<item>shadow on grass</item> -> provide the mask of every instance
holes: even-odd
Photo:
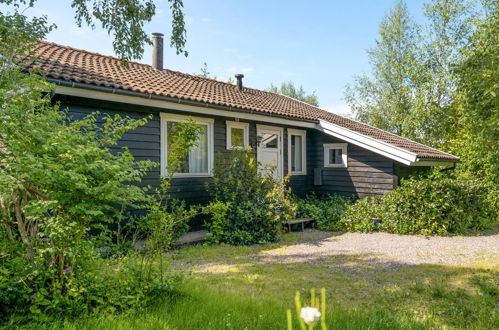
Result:
[[[188,251],[180,256],[188,263],[195,279],[209,286],[237,295],[270,297],[274,300],[292,302],[296,289],[306,294],[310,288],[326,288],[329,302],[356,315],[379,313],[398,320],[433,327],[480,328],[486,329],[499,328],[499,292],[498,285],[499,273],[496,268],[464,266],[455,266],[436,264],[416,264],[406,263],[370,253],[352,255],[351,251],[335,250],[334,254],[319,254],[311,256],[307,252],[297,251],[290,253],[284,249],[293,243],[286,242],[282,245],[274,245],[247,247],[202,247],[195,251]],[[327,237],[311,241],[299,241],[299,247],[320,246]]]
[[[72,321],[63,321],[52,324],[49,329],[166,329],[286,329],[286,308],[294,309],[293,301],[281,301],[263,296],[252,296],[237,294],[211,288],[204,287],[193,281],[189,281],[179,288],[181,293],[168,296],[162,303],[144,310],[132,313],[119,315],[105,315]],[[337,304],[330,304],[326,316],[330,329],[424,329],[426,324],[410,320],[405,316],[395,313],[391,313],[380,308],[376,309],[347,311]]]

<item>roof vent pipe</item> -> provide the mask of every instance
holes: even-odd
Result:
[[[243,89],[243,85],[242,78],[244,78],[244,75],[242,74],[236,74],[235,77],[237,80],[237,86],[238,90],[242,91],[241,90]]]
[[[163,70],[163,34],[161,33],[152,33],[152,41],[153,45],[152,54],[152,67],[157,70]]]

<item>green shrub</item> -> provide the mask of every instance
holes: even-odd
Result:
[[[187,207],[185,201],[171,198],[169,193],[170,181],[162,178],[161,183],[159,188],[154,189],[154,193],[147,197],[147,201],[142,208],[148,212],[141,216],[130,216],[130,221],[125,225],[124,233],[131,235],[133,245],[136,245],[141,240],[145,242],[144,251],[148,252],[155,251],[161,253],[172,248],[177,240],[188,231],[189,227],[188,223],[198,212],[198,206]]]
[[[288,177],[282,182],[273,179],[270,174],[264,175],[259,172],[257,162],[249,150],[233,150],[230,154],[230,160],[227,166],[220,155],[217,155],[217,166],[214,172],[214,184],[210,188],[214,197],[214,201],[205,207],[204,211],[212,216],[208,223],[209,234],[206,239],[212,243],[226,243],[236,245],[242,245],[277,241],[282,226],[281,221],[295,217],[296,206],[291,199],[291,192],[287,186]],[[270,173],[273,171],[269,170],[264,173]]]
[[[489,228],[496,219],[497,214],[487,202],[487,193],[481,184],[473,181],[468,181],[445,178],[436,179],[432,178],[421,178],[417,180],[411,179],[406,181],[399,187],[381,198],[365,198],[350,206],[342,217],[341,222],[345,229],[352,231],[370,231],[374,230],[373,218],[378,218],[383,221],[379,225],[380,230],[394,233],[405,234],[440,235],[453,234],[463,234],[470,231]]]
[[[350,204],[352,204],[355,198],[351,196],[345,196],[337,194],[330,194],[318,197],[314,194],[310,194],[302,199],[297,198],[296,201],[298,205],[297,217],[308,217],[313,218],[316,222],[317,228],[321,230],[332,231],[342,230],[339,222],[340,218]]]
[[[153,257],[129,267],[124,264],[116,272],[103,270],[96,266],[104,261],[96,252],[96,246],[107,247],[110,251],[115,237],[110,228],[122,222],[124,210],[149,206],[149,234],[158,239],[175,236],[169,231],[176,230],[177,217],[184,219],[188,214],[183,205],[171,204],[166,208],[147,197],[147,189],[137,185],[148,170],[158,165],[150,161],[136,161],[126,147],[117,152],[112,151],[125,133],[146,123],[148,118],[137,120],[93,114],[79,121],[71,121],[66,112],[53,105],[50,99],[50,86],[39,77],[22,73],[0,58],[0,99],[10,98],[0,111],[0,243],[0,321],[15,318],[34,319],[42,321],[61,315],[70,316],[112,307],[117,310],[140,304],[168,283],[162,261],[156,263]],[[186,122],[184,129],[179,130],[180,143],[170,146],[179,160],[186,153],[197,133],[192,123]],[[159,275],[149,276],[159,263]],[[172,240],[167,240],[160,248],[170,246]],[[168,154],[170,163],[179,164],[173,158]]]
[[[132,255],[124,257],[105,259],[100,258],[97,253],[87,249],[84,256],[86,261],[79,262],[77,266],[64,269],[61,276],[57,265],[37,259],[30,263],[26,263],[22,257],[8,256],[2,256],[2,269],[0,277],[0,320],[13,325],[21,325],[29,321],[46,322],[59,318],[67,318],[78,317],[103,312],[119,312],[134,307],[142,307],[150,304],[173,290],[180,279],[178,275],[169,274],[162,270],[159,263],[155,262],[144,268],[142,256]]]

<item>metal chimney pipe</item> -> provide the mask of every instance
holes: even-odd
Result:
[[[242,74],[235,74],[235,78],[237,79],[237,86],[238,90],[242,91],[241,90],[243,89],[243,85],[242,78],[244,78],[244,75]]]
[[[163,70],[163,34],[161,33],[152,33],[152,41],[153,45],[152,56],[152,67],[156,69],[157,70]]]

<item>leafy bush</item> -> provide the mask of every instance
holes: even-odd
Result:
[[[211,215],[211,219],[207,224],[209,231],[207,240],[212,243],[227,243],[235,245],[242,245],[277,241],[281,228],[281,221],[294,217],[296,206],[291,199],[291,193],[287,185],[289,179],[285,178],[283,182],[273,179],[271,168],[262,175],[258,169],[258,164],[250,150],[231,150],[229,163],[227,167],[221,155],[217,155],[217,166],[214,172],[214,184],[210,188],[214,197],[214,201],[205,207],[204,211]]]
[[[69,267],[63,270],[61,275],[57,265],[37,259],[30,263],[26,263],[22,257],[8,256],[2,256],[2,270],[0,277],[0,320],[14,324],[22,324],[28,321],[46,322],[61,317],[77,317],[102,312],[118,312],[134,307],[140,307],[148,305],[163,295],[173,291],[180,278],[176,275],[167,273],[162,270],[159,263],[153,263],[144,268],[142,256],[132,255],[125,257],[101,259],[95,251],[87,248],[84,261],[80,262],[77,267]]]
[[[497,214],[487,202],[487,194],[482,185],[473,181],[458,180],[447,178],[421,178],[417,180],[410,179],[406,181],[399,187],[381,198],[365,198],[350,206],[342,217],[341,222],[346,229],[352,231],[370,231],[374,230],[373,218],[378,218],[383,221],[379,225],[379,230],[402,234],[442,235],[451,234],[462,234],[474,230],[487,228],[496,220]]]
[[[313,218],[316,222],[317,228],[321,230],[332,231],[341,230],[341,226],[339,223],[340,218],[348,206],[354,202],[355,198],[350,196],[345,196],[337,194],[330,194],[319,197],[314,194],[310,194],[302,199],[297,198],[296,201],[298,205],[297,217],[308,217]]]
[[[123,220],[124,210],[150,207],[148,233],[157,242],[166,237],[172,237],[159,248],[168,248],[175,236],[177,217],[184,218],[189,215],[182,205],[171,203],[164,207],[161,200],[152,199],[146,194],[147,190],[136,185],[148,170],[158,164],[148,161],[137,162],[126,148],[114,153],[110,148],[116,146],[124,133],[146,123],[148,119],[134,120],[128,118],[91,115],[80,121],[70,121],[66,113],[50,102],[50,86],[39,77],[22,73],[0,56],[0,99],[10,101],[2,103],[0,118],[0,242],[2,249],[0,256],[0,319],[24,318],[42,321],[60,315],[68,316],[92,312],[107,308],[121,309],[140,304],[149,297],[167,287],[169,282],[161,258],[157,264],[154,256],[130,266],[127,260],[117,261],[120,271],[98,267],[99,263],[108,264],[95,251],[96,246],[108,246],[113,243],[110,228]],[[171,148],[176,154],[169,158],[173,164],[186,153],[197,132],[187,122],[185,129],[178,132],[183,138]],[[159,276],[150,275],[158,266]]]

